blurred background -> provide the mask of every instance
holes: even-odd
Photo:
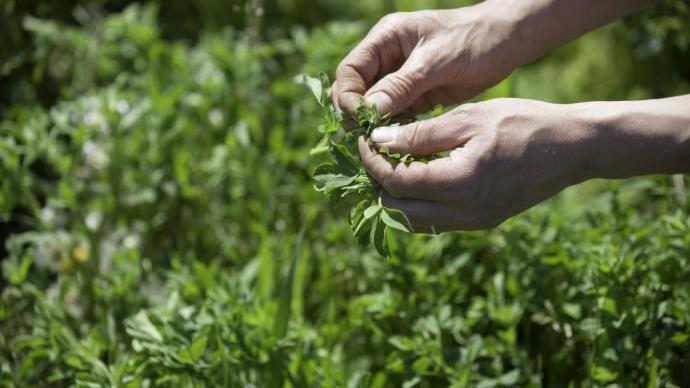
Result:
[[[623,386],[690,386],[690,212],[687,176],[638,178],[624,181],[591,181],[571,189],[489,231],[428,236],[391,235],[392,258],[383,259],[372,250],[358,247],[346,222],[347,209],[336,209],[312,187],[311,174],[321,160],[308,154],[317,141],[321,111],[308,91],[293,82],[295,74],[333,73],[338,62],[380,17],[390,12],[461,6],[472,2],[432,0],[337,1],[333,0],[64,1],[0,0],[0,346],[0,386],[244,386],[248,387]],[[690,92],[690,6],[686,0],[665,0],[644,11],[589,34],[522,69],[476,99],[516,96],[558,102],[666,97]]]

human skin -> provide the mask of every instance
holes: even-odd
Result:
[[[462,105],[439,117],[397,127],[379,127],[372,132],[373,148],[363,137],[359,139],[359,149],[364,166],[383,187],[382,201],[385,206],[400,209],[406,214],[416,232],[484,229],[494,227],[510,217],[552,196],[567,187],[592,178],[621,178],[649,174],[690,173],[690,95],[655,100],[616,102],[591,102],[575,104],[555,104],[523,99],[498,99]],[[375,150],[384,145],[392,152],[426,155],[449,150],[449,155],[429,162],[396,163]]]
[[[359,144],[363,164],[384,189],[382,199],[385,206],[397,208],[405,212],[417,232],[482,229],[489,228],[575,184],[591,178],[622,178],[639,175],[690,172],[690,95],[666,99],[623,102],[597,102],[563,105],[520,99],[501,99],[463,105],[437,118],[398,127],[377,128],[372,134],[373,148],[361,137]],[[338,67],[332,96],[336,107],[353,118],[362,95],[381,112],[393,115],[426,111],[438,104],[453,104],[475,95],[504,78],[516,67],[534,60],[549,51],[588,31],[634,11],[651,2],[646,0],[534,0],[489,0],[474,6],[460,9],[393,14],[381,20]],[[449,150],[449,156],[424,163],[398,164],[375,151],[384,145],[391,151],[421,156]]]
[[[356,110],[363,94],[369,104],[375,104],[380,113],[395,115],[406,112],[418,113],[427,111],[437,105],[450,105],[474,96],[505,78],[517,67],[535,60],[551,50],[586,32],[639,9],[652,0],[488,0],[473,6],[454,9],[390,14],[381,19],[358,45],[342,60],[336,71],[336,80],[332,92],[334,104],[352,118],[356,117]]]

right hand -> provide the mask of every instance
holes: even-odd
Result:
[[[511,32],[511,22],[500,18],[480,4],[475,6],[448,10],[436,10],[390,14],[381,19],[358,45],[343,60],[336,70],[336,81],[332,90],[333,103],[336,107],[355,119],[361,96],[365,96],[368,104],[376,104],[379,112],[394,115],[406,112],[415,114],[430,111],[435,105],[450,105],[477,95],[485,89],[497,83],[510,74],[516,65],[508,45]]]

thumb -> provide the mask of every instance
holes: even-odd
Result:
[[[440,152],[451,150],[467,142],[470,137],[467,123],[459,123],[455,120],[449,120],[451,112],[438,117],[409,124],[395,127],[379,127],[373,130],[371,139],[377,147],[387,147],[389,151],[403,154],[422,155],[429,155]]]
[[[369,105],[376,104],[377,110],[382,114],[396,115],[404,111],[412,105],[425,93],[433,87],[431,78],[425,70],[418,65],[422,61],[417,61],[411,56],[400,69],[395,72],[388,74],[382,78],[368,90],[365,96],[366,100]]]

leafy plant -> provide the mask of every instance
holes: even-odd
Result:
[[[387,238],[393,230],[411,233],[412,228],[408,219],[401,211],[383,206],[380,197],[381,187],[368,173],[363,166],[356,150],[358,137],[363,136],[369,141],[371,133],[376,127],[389,124],[389,117],[380,115],[375,105],[367,106],[362,98],[357,110],[358,128],[343,134],[342,126],[343,118],[341,113],[335,110],[329,98],[330,81],[325,73],[320,73],[319,78],[314,78],[304,74],[298,76],[295,80],[308,86],[325,112],[322,124],[317,128],[323,135],[322,139],[312,151],[312,155],[327,150],[330,161],[317,167],[313,175],[316,190],[334,199],[353,199],[355,204],[351,209],[348,218],[353,235],[361,246],[373,244],[379,254],[386,257],[390,255]],[[397,154],[393,155],[386,153],[402,162],[413,161],[409,154],[402,157]]]
[[[9,0],[0,9],[3,63],[0,67],[0,313],[0,387],[200,387],[389,387],[613,386],[690,387],[690,178],[646,177],[617,182],[593,181],[574,187],[490,231],[390,237],[390,259],[354,243],[350,223],[328,197],[314,190],[312,146],[323,136],[313,128],[333,131],[314,152],[325,159],[332,140],[347,147],[337,114],[315,103],[293,79],[293,75],[334,68],[374,22],[397,6],[432,8],[449,5],[442,1],[389,2],[322,0],[255,1],[229,8],[227,1],[119,3],[118,7],[104,1],[54,2]],[[597,31],[519,71],[480,98],[518,96],[559,101],[662,96],[690,89],[678,74],[690,67],[673,68],[655,54],[645,59],[632,44],[647,33],[622,24]],[[257,3],[275,23],[264,23],[261,40],[244,30],[262,31],[245,17]],[[349,209],[358,203],[354,193],[335,202]],[[657,29],[657,20],[640,14],[649,29]],[[687,15],[672,11],[667,21]],[[357,149],[348,149],[358,166]],[[684,0],[665,0],[685,8]]]

